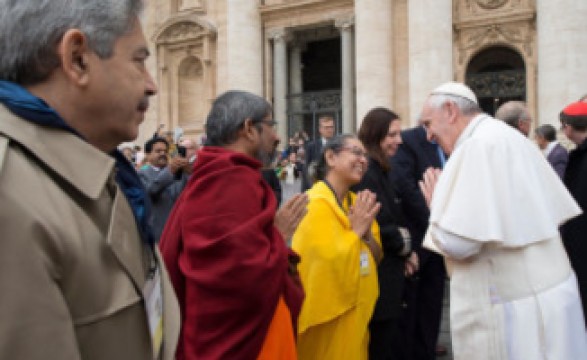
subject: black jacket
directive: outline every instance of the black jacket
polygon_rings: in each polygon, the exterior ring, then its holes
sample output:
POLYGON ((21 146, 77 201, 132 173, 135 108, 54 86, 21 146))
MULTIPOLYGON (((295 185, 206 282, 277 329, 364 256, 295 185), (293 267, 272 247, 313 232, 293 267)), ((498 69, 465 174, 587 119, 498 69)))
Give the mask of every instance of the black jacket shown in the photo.
POLYGON ((403 212, 406 217, 406 223, 412 237, 412 246, 418 253, 421 266, 433 254, 421 247, 428 226, 429 210, 418 184, 427 168, 432 167, 441 168, 440 158, 436 146, 428 141, 423 126, 402 131, 402 142, 391 162, 392 171, 390 173, 392 181, 402 200, 403 212))
MULTIPOLYGON (((575 270, 577 277, 584 310, 587 310, 587 214, 584 212, 587 211, 587 139, 569 154, 569 159, 564 178, 564 182, 566 186, 583 211, 583 213, 564 224, 561 229, 562 238, 573 268, 575 270)), ((585 315, 587 321, 587 312, 585 315)))
POLYGON ((381 239, 384 257, 378 268, 378 274, 380 293, 372 318, 376 321, 399 317, 401 310, 404 280, 404 271, 405 257, 398 255, 404 244, 403 239, 398 229, 403 223, 400 200, 392 185, 387 172, 375 161, 370 158, 368 169, 366 173, 359 184, 351 189, 356 192, 367 188, 377 195, 377 201, 381 203, 381 208, 376 218, 380 227, 381 239))

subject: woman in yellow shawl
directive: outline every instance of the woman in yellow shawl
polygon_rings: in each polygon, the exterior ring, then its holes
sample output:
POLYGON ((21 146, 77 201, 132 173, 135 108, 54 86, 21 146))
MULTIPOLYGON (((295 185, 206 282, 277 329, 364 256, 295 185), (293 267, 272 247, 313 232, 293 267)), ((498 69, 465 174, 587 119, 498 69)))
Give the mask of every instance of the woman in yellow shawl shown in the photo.
POLYGON ((371 191, 365 190, 356 195, 350 192, 349 188, 360 181, 368 166, 365 149, 358 139, 351 135, 339 135, 326 144, 316 167, 316 183, 307 193, 309 197, 308 212, 293 236, 292 248, 302 256, 299 271, 306 295, 299 318, 298 333, 298 355, 301 360, 367 359, 369 338, 368 326, 378 294, 377 263, 381 260, 382 254, 379 238, 379 230, 374 219, 380 207, 371 191))

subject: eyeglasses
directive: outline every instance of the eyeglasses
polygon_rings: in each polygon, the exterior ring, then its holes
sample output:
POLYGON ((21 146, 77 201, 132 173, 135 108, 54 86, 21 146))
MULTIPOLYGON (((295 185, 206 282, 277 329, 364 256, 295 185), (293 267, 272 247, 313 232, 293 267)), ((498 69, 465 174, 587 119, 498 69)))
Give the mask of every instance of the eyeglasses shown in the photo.
POLYGON ((569 125, 567 124, 563 122, 562 121, 560 129, 563 130, 569 125))
POLYGON ((342 147, 341 150, 345 150, 358 157, 361 157, 367 159, 369 154, 356 147, 342 147))
POLYGON ((261 120, 256 122, 257 123, 263 123, 273 128, 277 125, 277 121, 273 120, 261 120))

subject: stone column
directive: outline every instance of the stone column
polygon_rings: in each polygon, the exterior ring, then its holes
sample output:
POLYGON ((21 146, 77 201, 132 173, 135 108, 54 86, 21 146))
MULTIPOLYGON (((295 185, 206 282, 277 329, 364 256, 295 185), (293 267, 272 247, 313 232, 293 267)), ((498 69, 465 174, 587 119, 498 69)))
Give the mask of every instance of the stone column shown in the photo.
POLYGON ((394 89, 393 62, 393 0, 362 0, 355 2, 355 26, 356 82, 357 128, 365 115, 372 107, 383 106, 393 109, 394 89))
POLYGON ((270 32, 269 36, 273 41, 273 91, 273 104, 274 118, 278 123, 277 127, 282 146, 286 146, 288 140, 287 131, 287 103, 286 99, 287 91, 287 31, 284 29, 277 29, 270 32))
POLYGON ((412 124, 416 124, 426 97, 434 88, 445 82, 453 80, 453 44, 452 11, 452 0, 420 0, 418 1, 408 1, 409 54, 409 117, 412 124))
POLYGON ((354 118, 354 98, 353 49, 353 33, 354 17, 336 20, 335 25, 340 31, 341 35, 342 76, 342 92, 341 96, 342 100, 342 133, 355 133, 356 128, 354 118))
MULTIPOLYGON (((290 44, 289 59, 289 94, 301 94, 303 90, 303 84, 302 73, 303 65, 301 59, 301 55, 305 45, 298 42, 294 42, 290 44)), ((290 125, 292 131, 298 131, 303 128, 302 117, 303 116, 297 115, 292 116, 290 125)), ((291 110, 296 109, 301 109, 302 102, 301 98, 295 98, 290 101, 291 110)))
POLYGON ((263 95, 263 64, 262 57, 263 53, 262 32, 262 24, 259 10, 260 0, 248 0, 246 1, 227 1, 227 45, 226 52, 227 56, 226 60, 227 64, 227 89, 231 89, 246 90, 261 96, 263 95))
POLYGON ((538 124, 552 124, 557 128, 559 124, 559 113, 569 103, 577 100, 587 92, 587 87, 585 81, 587 77, 587 17, 587 0, 570 0, 562 4, 556 1, 542 0, 536 0, 537 15, 538 73, 538 124))

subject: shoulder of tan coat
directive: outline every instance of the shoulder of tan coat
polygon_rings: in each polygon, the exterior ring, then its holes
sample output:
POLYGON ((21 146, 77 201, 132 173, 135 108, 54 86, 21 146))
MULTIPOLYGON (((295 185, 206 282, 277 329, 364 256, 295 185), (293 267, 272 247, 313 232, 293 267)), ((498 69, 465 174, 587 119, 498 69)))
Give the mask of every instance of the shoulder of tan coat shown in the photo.
POLYGON ((5 135, 0 133, 0 172, 2 169, 4 164, 4 160, 8 152, 9 140, 5 135))

